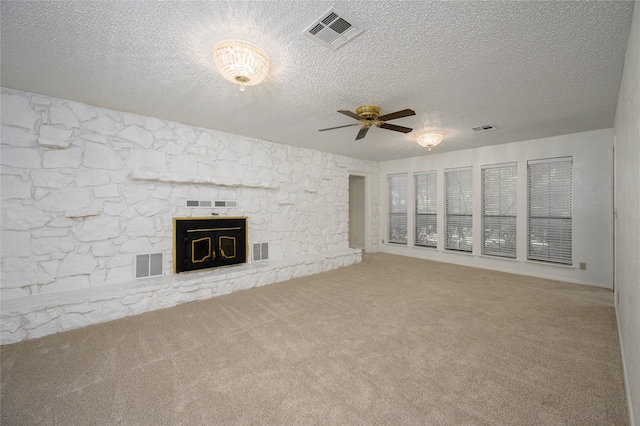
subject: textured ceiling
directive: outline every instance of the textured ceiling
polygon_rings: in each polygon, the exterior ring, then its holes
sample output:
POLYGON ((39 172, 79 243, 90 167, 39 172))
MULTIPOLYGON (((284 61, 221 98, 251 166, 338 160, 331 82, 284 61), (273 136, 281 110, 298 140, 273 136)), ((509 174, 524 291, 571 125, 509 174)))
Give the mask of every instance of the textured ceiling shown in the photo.
POLYGON ((612 127, 633 5, 627 1, 436 1, 183 1, 1 1, 1 82, 3 86, 267 140, 378 161, 423 155, 428 152, 415 143, 416 131, 432 128, 445 131, 445 141, 430 152, 435 153, 612 127), (258 45, 270 55, 271 69, 266 81, 243 92, 217 74, 211 56, 212 45, 227 39, 241 39, 258 45), (390 123, 415 128, 409 135, 375 128, 363 140, 355 141, 358 126, 322 132, 318 129, 354 123, 353 119, 336 112, 366 104, 380 105, 383 114, 410 107, 417 114, 390 123), (364 32, 335 51, 304 35, 303 30, 332 6, 361 25, 364 32), (471 127, 493 123, 498 129, 483 133, 472 132, 471 127))

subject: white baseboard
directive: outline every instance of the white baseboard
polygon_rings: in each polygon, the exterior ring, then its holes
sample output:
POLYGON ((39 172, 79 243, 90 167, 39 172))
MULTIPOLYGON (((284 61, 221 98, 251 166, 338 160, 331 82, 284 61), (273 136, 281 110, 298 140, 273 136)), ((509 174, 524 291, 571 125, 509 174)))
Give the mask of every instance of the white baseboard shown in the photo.
POLYGON ((629 418, 629 426, 636 426, 635 419, 631 397, 630 386, 630 379, 628 375, 628 371, 626 367, 625 358, 624 344, 622 338, 620 330, 620 322, 618 316, 618 311, 617 304, 616 302, 615 307, 616 325, 617 329, 621 355, 623 375, 623 379, 624 383, 627 406, 627 411, 629 418))

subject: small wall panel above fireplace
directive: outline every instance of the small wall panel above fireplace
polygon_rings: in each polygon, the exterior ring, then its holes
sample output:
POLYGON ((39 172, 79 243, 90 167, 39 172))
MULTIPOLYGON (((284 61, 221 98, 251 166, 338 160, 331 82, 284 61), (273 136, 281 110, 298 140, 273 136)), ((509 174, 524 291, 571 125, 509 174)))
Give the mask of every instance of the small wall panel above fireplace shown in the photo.
POLYGON ((187 200, 186 203, 186 207, 211 207, 212 205, 211 201, 207 200, 187 200))
POLYGON ((232 208, 238 207, 238 201, 220 200, 211 201, 209 200, 186 200, 186 207, 225 207, 232 208))
POLYGON ((221 200, 217 200, 215 201, 214 202, 214 206, 217 207, 238 207, 238 205, 237 201, 229 201, 221 200))
POLYGON ((207 217, 205 218, 174 218, 174 272, 176 273, 235 265, 247 262, 247 217, 207 217))

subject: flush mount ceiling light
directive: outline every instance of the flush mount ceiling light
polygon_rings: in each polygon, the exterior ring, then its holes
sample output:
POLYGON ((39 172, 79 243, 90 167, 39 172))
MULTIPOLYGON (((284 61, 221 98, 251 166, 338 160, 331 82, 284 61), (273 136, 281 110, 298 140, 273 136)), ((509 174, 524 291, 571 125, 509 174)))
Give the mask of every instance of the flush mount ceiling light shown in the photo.
POLYGON ((428 147, 430 151, 431 148, 439 144, 443 140, 444 136, 444 132, 438 131, 424 131, 416 135, 416 140, 418 144, 424 147, 428 147))
POLYGON ((213 49, 213 60, 218 70, 224 78, 232 82, 240 85, 240 90, 244 91, 246 86, 255 85, 264 80, 268 71, 270 62, 267 54, 257 47, 249 43, 235 40, 221 42, 215 45, 213 49))

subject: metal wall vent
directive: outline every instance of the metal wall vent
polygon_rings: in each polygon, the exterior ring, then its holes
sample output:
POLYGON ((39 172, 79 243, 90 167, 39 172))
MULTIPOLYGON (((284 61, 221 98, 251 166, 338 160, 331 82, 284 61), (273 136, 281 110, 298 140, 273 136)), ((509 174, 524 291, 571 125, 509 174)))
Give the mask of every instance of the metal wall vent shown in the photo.
POLYGON ((230 207, 228 208, 234 207, 232 208, 238 207, 238 205, 237 201, 225 201, 217 200, 219 201, 214 201, 214 207, 230 207))
POLYGON ((230 201, 220 200, 214 201, 202 200, 186 200, 186 206, 189 207, 238 207, 237 201, 230 201))
POLYGON ((346 18, 342 13, 333 8, 331 8, 305 29, 304 34, 320 42, 334 50, 341 46, 358 35, 363 32, 363 29, 359 28, 359 24, 351 18, 346 18))
POLYGON ((253 244, 253 261, 267 260, 268 258, 268 243, 255 243, 257 244, 253 244))
POLYGON ((195 200, 187 200, 186 202, 186 206, 189 207, 211 207, 212 204, 211 201, 195 200))
POLYGON ((496 127, 492 125, 482 125, 484 126, 480 126, 472 128, 473 131, 478 132, 482 132, 496 129, 496 127))
POLYGON ((135 255, 135 278, 139 278, 155 276, 159 276, 164 274, 164 258, 163 253, 154 253, 150 254, 135 255))

